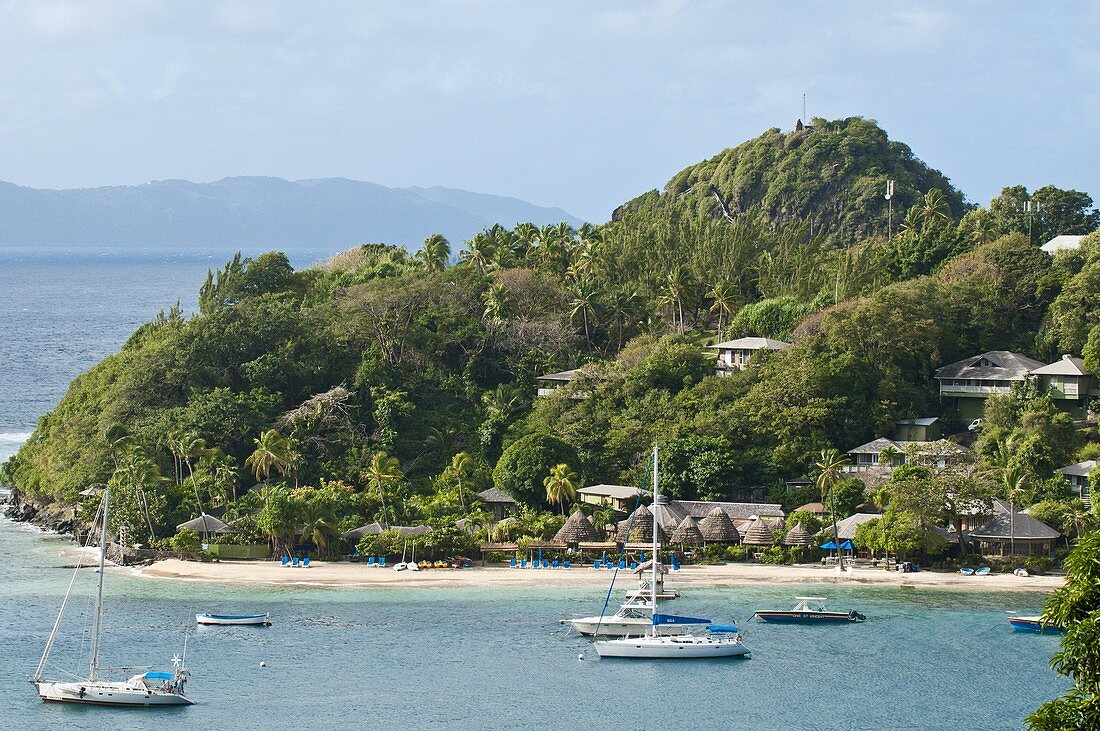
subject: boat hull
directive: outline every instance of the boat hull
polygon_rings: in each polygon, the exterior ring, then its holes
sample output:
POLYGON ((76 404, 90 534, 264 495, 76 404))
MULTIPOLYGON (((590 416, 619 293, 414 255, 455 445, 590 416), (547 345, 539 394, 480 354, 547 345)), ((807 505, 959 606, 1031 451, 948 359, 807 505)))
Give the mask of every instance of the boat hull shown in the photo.
POLYGON ((1064 632, 1059 628, 1051 626, 1044 626, 1039 617, 1010 617, 1008 620, 1014 630, 1022 632, 1047 633, 1055 633, 1060 634, 1064 632))
POLYGON ((693 638, 689 641, 677 641, 673 637, 665 642, 654 642, 658 638, 646 637, 635 639, 609 640, 595 642, 595 647, 600 658, 657 659, 663 660, 750 657, 750 651, 742 643, 729 640, 716 640, 693 638))
POLYGON ((88 682, 35 682, 41 700, 49 702, 80 703, 78 704, 129 707, 180 706, 192 705, 195 703, 184 695, 156 690, 133 687, 123 683, 88 682))
MULTIPOLYGON (((599 616, 570 620, 570 625, 584 636, 597 636, 598 627, 598 636, 615 637, 641 637, 652 628, 652 620, 644 618, 635 620, 613 617, 604 617, 601 623, 599 616)), ((664 635, 678 635, 687 632, 689 627, 681 625, 661 625, 660 632, 664 635)))
POLYGON ((836 624, 842 624, 861 621, 858 615, 854 616, 850 613, 839 612, 795 611, 762 611, 754 613, 761 621, 773 623, 836 624))
POLYGON ((260 615, 225 615, 197 614, 196 621, 198 625, 221 626, 266 626, 271 624, 268 614, 260 615))

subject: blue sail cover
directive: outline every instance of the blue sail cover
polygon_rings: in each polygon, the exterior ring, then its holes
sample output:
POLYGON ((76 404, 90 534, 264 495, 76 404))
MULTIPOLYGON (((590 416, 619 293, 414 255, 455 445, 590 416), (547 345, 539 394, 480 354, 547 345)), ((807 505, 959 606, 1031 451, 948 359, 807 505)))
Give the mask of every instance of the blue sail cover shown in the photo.
POLYGON ((653 614, 653 625, 691 624, 710 624, 712 620, 706 619, 660 614, 653 614))
POLYGON ((159 671, 152 671, 147 673, 143 676, 147 679, 158 680, 169 680, 173 679, 174 675, 172 673, 159 671))
POLYGON ((720 632, 735 633, 739 632, 738 627, 733 625, 711 625, 706 628, 712 632, 720 632))

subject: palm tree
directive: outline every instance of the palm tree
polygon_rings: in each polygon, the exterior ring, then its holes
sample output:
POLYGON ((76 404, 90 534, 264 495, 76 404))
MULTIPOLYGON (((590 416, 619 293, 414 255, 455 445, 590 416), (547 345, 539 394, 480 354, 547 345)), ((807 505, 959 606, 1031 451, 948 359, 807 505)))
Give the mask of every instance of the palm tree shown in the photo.
POLYGON ((370 489, 380 499, 383 522, 389 525, 389 518, 385 498, 386 493, 389 488, 403 477, 398 459, 383 452, 376 452, 373 456, 370 464, 367 470, 366 475, 370 489))
POLYGON ((844 571, 843 554, 840 548, 836 516, 835 500, 832 500, 837 483, 842 479, 843 467, 850 461, 835 448, 820 451, 819 461, 815 465, 817 472, 816 484, 821 494, 823 503, 828 503, 832 521, 834 543, 837 547, 838 563, 839 568, 844 571))
POLYGON ((339 535, 339 531, 335 523, 333 514, 315 501, 308 501, 298 507, 298 516, 301 521, 301 538, 304 543, 313 545, 318 551, 323 553, 332 539, 339 535))
POLYGON ((737 290, 730 282, 720 280, 713 285, 706 296, 712 300, 712 304, 708 312, 718 312, 718 338, 722 341, 724 320, 727 315, 732 319, 733 309, 737 302, 737 290))
POLYGON ((176 444, 180 461, 186 466, 200 515, 204 512, 192 464, 192 458, 201 458, 206 449, 206 443, 204 439, 194 435, 188 434, 182 436, 176 444))
POLYGON ((1075 500, 1063 506, 1062 513, 1063 526, 1076 537, 1080 537, 1090 530, 1096 522, 1096 514, 1080 500, 1075 500))
POLYGON ((581 316, 587 344, 591 348, 590 320, 595 321, 597 314, 599 291, 589 279, 585 278, 576 281, 572 294, 570 317, 581 316))
POLYGON ((889 568, 889 538, 886 511, 890 504, 891 494, 890 489, 883 485, 871 493, 870 498, 872 502, 879 510, 881 514, 880 522, 882 527, 883 543, 885 554, 886 567, 889 568))
POLYGON ((568 464, 560 463, 551 469, 550 474, 544 479, 543 484, 546 491, 546 495, 548 503, 559 503, 561 510, 561 514, 565 516, 565 502, 574 500, 576 493, 576 484, 579 479, 576 473, 572 472, 568 464))
POLYGON ((422 247, 417 257, 428 271, 442 271, 447 265, 451 252, 450 244, 446 238, 436 232, 424 240, 422 247))
POLYGON ((466 243, 467 249, 460 254, 463 261, 476 267, 481 274, 485 273, 493 256, 492 244, 488 237, 483 233, 477 233, 466 243))
POLYGON ((474 459, 468 452, 459 452, 453 456, 450 464, 447 468, 456 481, 460 499, 460 505, 465 509, 463 481, 469 476, 474 467, 474 459))
POLYGON ((939 189, 933 188, 925 193, 920 209, 920 214, 922 221, 925 226, 930 226, 942 222, 950 220, 951 211, 948 203, 943 193, 939 189))
POLYGON ((260 437, 253 440, 256 448, 252 454, 246 459, 245 464, 253 469, 257 481, 267 481, 273 469, 282 473, 286 468, 287 459, 286 450, 286 440, 274 429, 270 429, 261 433, 260 437))
POLYGON ((492 284, 486 292, 485 297, 485 306, 483 314, 485 319, 490 320, 505 320, 511 313, 511 299, 507 288, 499 284, 492 284))
POLYGON ((888 446, 879 452, 879 465, 885 464, 891 467, 895 467, 903 463, 905 458, 905 453, 893 446, 888 446))
POLYGON ((1030 475, 1024 468, 1017 464, 1011 464, 1001 471, 1001 483, 1010 505, 1010 552, 1015 558, 1014 526, 1015 506, 1020 497, 1026 493, 1030 487, 1030 475))
POLYGON ((663 306, 670 306, 673 311, 673 319, 680 334, 684 334, 684 320, 683 305, 686 292, 689 285, 689 278, 683 268, 678 268, 668 275, 658 301, 663 306))

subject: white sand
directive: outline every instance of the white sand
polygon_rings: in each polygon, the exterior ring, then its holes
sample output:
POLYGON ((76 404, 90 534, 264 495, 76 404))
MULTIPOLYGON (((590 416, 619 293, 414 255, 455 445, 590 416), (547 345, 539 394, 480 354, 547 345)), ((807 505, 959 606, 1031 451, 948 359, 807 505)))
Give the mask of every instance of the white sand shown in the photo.
MULTIPOLYGON (((606 586, 610 578, 610 571, 581 567, 567 569, 515 569, 499 566, 397 572, 390 568, 369 567, 363 564, 314 562, 307 568, 284 567, 272 561, 241 561, 206 563, 167 560, 134 570, 140 576, 215 583, 300 586, 377 588, 496 588, 606 586)), ((1009 573, 970 578, 956 573, 936 572, 898 573, 864 567, 838 577, 833 569, 812 565, 784 566, 732 563, 718 566, 686 566, 668 576, 668 585, 675 588, 720 587, 760 584, 861 584, 923 589, 1050 592, 1063 585, 1062 576, 1017 577, 1009 573)), ((623 586, 632 585, 633 577, 629 571, 621 571, 618 578, 623 586)))

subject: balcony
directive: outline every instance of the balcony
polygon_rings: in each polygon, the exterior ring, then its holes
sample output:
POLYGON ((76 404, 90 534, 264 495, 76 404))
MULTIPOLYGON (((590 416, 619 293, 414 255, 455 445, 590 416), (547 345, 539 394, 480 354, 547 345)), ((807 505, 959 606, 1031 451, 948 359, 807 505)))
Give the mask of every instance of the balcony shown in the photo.
POLYGON ((1012 390, 1011 386, 962 385, 951 385, 941 384, 940 389, 941 396, 964 396, 979 395, 1002 394, 1010 394, 1012 390))

